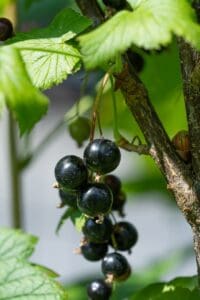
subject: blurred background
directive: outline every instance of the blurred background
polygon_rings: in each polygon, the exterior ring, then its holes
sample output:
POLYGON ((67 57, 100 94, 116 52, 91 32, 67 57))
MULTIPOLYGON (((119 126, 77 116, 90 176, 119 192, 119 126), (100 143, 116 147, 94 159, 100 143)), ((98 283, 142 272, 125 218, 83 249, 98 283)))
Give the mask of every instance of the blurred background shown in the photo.
MULTIPOLYGON (((39 237, 40 241, 31 260, 55 270, 61 277, 61 281, 67 285, 72 299, 83 299, 82 288, 89 277, 100 276, 100 262, 92 263, 73 253, 74 248, 78 247, 81 236, 76 230, 70 221, 65 222, 58 236, 54 232, 63 210, 55 208, 59 202, 58 193, 52 186, 54 180, 54 168, 57 161, 65 155, 72 154, 83 156, 84 146, 79 149, 68 133, 67 123, 60 125, 66 114, 80 98, 80 90, 84 75, 83 70, 74 76, 70 76, 66 81, 46 92, 50 100, 49 113, 35 127, 29 138, 29 147, 34 151, 39 145, 40 150, 23 173, 22 180, 23 222, 24 230, 39 237), (53 131, 56 126, 57 129, 46 144, 41 148, 41 144, 47 135, 53 131)), ((121 178, 124 190, 127 194, 127 203, 125 207, 126 219, 135 225, 139 233, 139 241, 128 258, 133 268, 133 276, 116 291, 112 299, 128 299, 129 291, 155 281, 167 280, 176 276, 193 275, 197 272, 192 247, 192 236, 191 231, 178 209, 172 196, 166 189, 166 183, 150 158, 121 150, 122 158, 121 163, 115 173, 121 178)), ((148 88, 151 99, 170 137, 183 128, 187 130, 184 107, 177 47, 175 41, 161 53, 153 52, 149 53, 139 50, 137 51, 143 56, 145 64, 140 76, 148 88)), ((61 0, 55 0, 28 1, 22 0, 17 2, 18 8, 19 26, 23 32, 35 28, 48 25, 55 15, 63 8, 69 6, 77 9, 73 1, 61 0)), ((6 110, 1 117, 0 170, 1 194, 0 227, 10 227, 12 223, 10 211, 11 205, 11 194, 9 164, 8 137, 8 115, 6 110)), ((143 141, 142 134, 132 118, 123 101, 121 94, 117 91, 118 120, 120 131, 129 141, 137 134, 143 141)), ((112 127, 113 123, 111 97, 109 86, 107 86, 101 101, 101 119, 104 136, 113 139, 112 127)), ((103 76, 99 71, 89 74, 88 84, 84 94, 90 102, 94 98, 99 79, 103 76)), ((19 143, 25 145, 25 139, 19 143)), ((83 111, 87 110, 83 104, 83 111)))

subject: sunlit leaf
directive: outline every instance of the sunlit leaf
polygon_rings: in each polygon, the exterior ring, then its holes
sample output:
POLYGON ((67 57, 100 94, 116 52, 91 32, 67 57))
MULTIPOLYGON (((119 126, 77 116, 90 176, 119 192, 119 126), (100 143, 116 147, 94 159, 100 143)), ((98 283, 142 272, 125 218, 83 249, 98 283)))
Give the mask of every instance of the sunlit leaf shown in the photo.
POLYGON ((200 49, 200 26, 196 23, 195 14, 187 0, 176 1, 172 0, 165 0, 161 1, 153 0, 140 0, 138 1, 131 1, 133 11, 122 11, 118 13, 98 28, 87 34, 80 37, 80 42, 84 58, 85 66, 89 69, 99 66, 110 60, 115 58, 118 53, 122 53, 133 45, 147 49, 158 49, 162 46, 166 45, 170 43, 174 34, 182 37, 198 49, 200 49))
POLYGON ((31 79, 35 86, 42 89, 47 89, 54 85, 61 83, 68 75, 76 72, 80 67, 80 57, 81 57, 76 45, 70 41, 72 39, 81 32, 85 30, 92 22, 71 9, 64 9, 56 16, 50 25, 46 28, 34 30, 28 33, 19 33, 13 39, 9 40, 9 44, 19 49, 31 79))
POLYGON ((48 101, 46 96, 45 96, 33 86, 30 80, 20 54, 18 50, 10 46, 0 47, 0 99, 2 98, 13 113, 19 124, 21 134, 32 129, 36 122, 40 120, 42 116, 46 113, 48 105, 48 101))

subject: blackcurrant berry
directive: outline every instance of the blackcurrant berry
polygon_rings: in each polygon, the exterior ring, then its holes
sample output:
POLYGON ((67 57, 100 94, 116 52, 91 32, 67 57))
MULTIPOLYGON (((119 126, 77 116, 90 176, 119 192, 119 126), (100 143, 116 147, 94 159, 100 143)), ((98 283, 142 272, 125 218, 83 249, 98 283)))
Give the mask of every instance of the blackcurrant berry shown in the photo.
POLYGON ((134 68, 137 73, 139 73, 143 70, 145 62, 144 61, 143 57, 139 54, 136 52, 129 50, 127 52, 128 58, 130 62, 134 68))
POLYGON ((118 253, 114 252, 113 253, 107 254, 104 258, 102 262, 102 271, 105 276, 112 276, 114 280, 118 281, 122 281, 127 279, 130 275, 131 273, 131 269, 129 264, 126 258, 122 255, 118 253))
POLYGON ((12 37, 13 33, 13 27, 11 21, 6 18, 0 18, 0 41, 4 41, 7 40, 7 39, 12 37))
POLYGON ((60 185, 66 189, 73 190, 74 190, 78 189, 87 182, 88 176, 88 172, 86 167, 82 159, 76 156, 72 155, 68 156, 66 156, 59 160, 55 168, 55 176, 57 181, 60 185))
POLYGON ((87 287, 87 293, 90 300, 109 300, 112 292, 112 288, 111 285, 107 284, 104 280, 100 279, 99 279, 92 281, 87 287))
POLYGON ((98 173, 99 174, 105 174, 110 172, 114 170, 119 164, 121 157, 120 151, 116 144, 110 140, 104 139, 96 139, 89 143, 84 152, 84 158, 88 167, 89 168, 93 171, 98 173))
POLYGON ((112 210, 121 212, 123 211, 123 207, 126 201, 126 194, 122 191, 121 190, 118 194, 113 197, 113 201, 112 210))
POLYGON ((111 238, 110 242, 113 247, 117 250, 123 251, 130 250, 136 243, 138 238, 138 234, 136 229, 131 223, 127 222, 119 222, 114 225, 112 234, 113 238, 111 238))
POLYGON ((84 117, 79 117, 74 120, 74 121, 69 124, 69 132, 71 136, 77 143, 79 147, 81 147, 84 141, 88 139, 90 135, 90 120, 84 117))
POLYGON ((92 217, 96 217, 98 216, 107 214, 111 209, 113 199, 111 190, 104 184, 102 183, 94 183, 86 186, 80 193, 78 199, 78 208, 85 214, 92 217))
POLYGON ((102 259, 106 254, 108 250, 108 244, 106 243, 99 244, 88 242, 84 242, 82 246, 81 247, 81 252, 82 254, 87 260, 92 261, 97 261, 102 259))
POLYGON ((123 9, 126 5, 126 1, 124 0, 103 0, 103 3, 107 6, 108 6, 112 7, 118 10, 123 9))
POLYGON ((118 194, 119 194, 119 193, 121 189, 121 182, 119 178, 114 175, 110 174, 111 175, 106 175, 104 178, 104 183, 109 186, 109 187, 111 190, 113 194, 113 197, 118 194))
POLYGON ((98 224, 96 219, 87 219, 82 229, 83 232, 85 236, 90 242, 99 243, 103 243, 109 240, 110 240, 111 235, 113 227, 112 224, 111 220, 107 217, 106 216, 101 224, 98 224))
POLYGON ((72 207, 77 208, 77 193, 73 192, 74 191, 69 191, 60 189, 59 191, 59 195, 61 200, 61 205, 63 206, 67 205, 72 207))

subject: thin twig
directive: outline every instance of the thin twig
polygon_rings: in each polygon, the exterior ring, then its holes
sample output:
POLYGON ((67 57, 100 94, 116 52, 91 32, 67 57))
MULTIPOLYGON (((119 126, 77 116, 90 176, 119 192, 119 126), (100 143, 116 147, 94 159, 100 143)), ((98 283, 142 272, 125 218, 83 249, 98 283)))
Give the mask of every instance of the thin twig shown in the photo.
POLYGON ((139 155, 143 154, 144 155, 150 155, 149 150, 150 150, 148 146, 144 144, 141 144, 137 145, 133 143, 131 143, 122 136, 120 134, 120 139, 117 140, 117 143, 119 147, 126 150, 130 152, 134 152, 139 154, 139 155))

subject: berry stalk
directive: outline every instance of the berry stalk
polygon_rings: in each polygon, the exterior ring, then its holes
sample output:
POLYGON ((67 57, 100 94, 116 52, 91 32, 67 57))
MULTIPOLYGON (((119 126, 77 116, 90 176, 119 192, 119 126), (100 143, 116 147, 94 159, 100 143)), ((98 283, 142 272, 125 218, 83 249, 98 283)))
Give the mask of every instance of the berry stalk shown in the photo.
MULTIPOLYGON (((107 83, 110 76, 110 74, 108 73, 106 73, 102 80, 101 84, 96 96, 93 107, 92 114, 92 123, 90 136, 90 140, 91 142, 94 138, 94 136, 96 124, 97 118, 99 123, 100 123, 99 118, 99 105, 102 95, 104 89, 106 84, 107 83)), ((100 131, 101 133, 101 129, 100 127, 100 131)))
POLYGON ((113 120, 114 118, 113 126, 114 124, 113 129, 114 137, 116 141, 120 140, 121 136, 119 132, 118 126, 117 109, 116 98, 114 90, 114 81, 112 76, 110 77, 111 87, 111 93, 113 104, 113 120))

